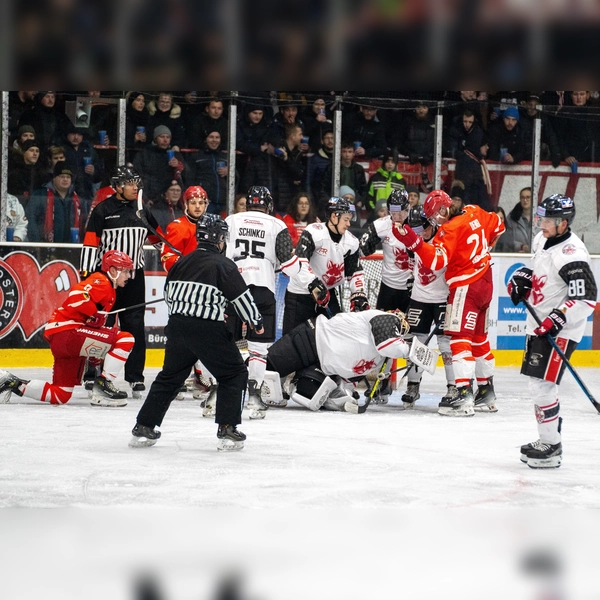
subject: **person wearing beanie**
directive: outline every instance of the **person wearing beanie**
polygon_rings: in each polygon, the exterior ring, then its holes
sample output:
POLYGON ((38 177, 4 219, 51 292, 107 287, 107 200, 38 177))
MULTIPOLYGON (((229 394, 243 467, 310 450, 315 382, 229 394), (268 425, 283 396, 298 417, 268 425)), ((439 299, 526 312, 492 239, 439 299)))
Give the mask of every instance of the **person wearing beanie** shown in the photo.
POLYGON ((148 128, 149 115, 146 109, 147 97, 144 92, 134 91, 129 91, 126 96, 127 100, 126 115, 126 136, 127 158, 132 161, 136 153, 144 149, 150 140, 152 132, 148 128))
POLYGON ((151 210, 157 221, 163 230, 166 231, 168 224, 184 215, 183 201, 182 199, 183 187, 181 181, 177 179, 173 179, 169 183, 167 188, 163 192, 159 200, 153 203, 151 210))
POLYGON ((186 135, 184 127, 184 123, 181 117, 182 113, 181 107, 175 103, 171 92, 159 92, 156 97, 156 101, 150 101, 147 105, 147 110, 150 116, 147 125, 147 133, 152 133, 157 126, 162 125, 168 127, 171 133, 171 143, 173 150, 178 151, 185 146, 186 135))
POLYGON ((339 196, 344 199, 349 201, 353 204, 354 204, 356 195, 354 191, 351 187, 346 185, 342 185, 339 189, 339 196))
POLYGON ((373 175, 369 180, 368 185, 366 209, 374 211, 376 204, 378 200, 386 200, 394 190, 404 189, 405 185, 404 179, 401 173, 397 172, 397 167, 395 157, 390 153, 386 153, 383 157, 381 167, 373 175))
POLYGON ((414 185, 406 185, 406 190, 408 194, 409 202, 411 208, 420 204, 420 193, 418 187, 414 185))
POLYGON ((145 201, 151 203, 160 202, 162 194, 169 188, 171 181, 175 179, 180 180, 186 167, 183 157, 172 145, 171 129, 165 125, 158 125, 149 132, 153 139, 152 143, 135 155, 133 165, 144 181, 143 195, 145 201), (174 153, 170 159, 170 152, 174 153))
POLYGON ((22 151, 22 145, 25 141, 30 140, 35 140, 35 130, 32 126, 28 125, 23 125, 18 128, 17 136, 13 144, 13 148, 19 151, 22 151))
POLYGON ((516 164, 524 160, 530 160, 532 156, 532 139, 519 124, 520 115, 517 106, 509 106, 502 112, 502 119, 496 119, 489 128, 483 139, 482 153, 485 158, 501 162, 505 164, 516 164))
POLYGON ((89 203, 81 199, 77 193, 73 184, 74 174, 70 164, 61 160, 54 165, 52 180, 44 186, 35 190, 26 208, 26 215, 29 222, 28 235, 30 242, 72 243, 78 243, 82 241, 89 203))
POLYGON ((64 139, 67 126, 70 122, 64 111, 60 110, 56 105, 56 96, 54 91, 40 91, 36 96, 36 103, 34 107, 24 113, 19 122, 19 126, 27 125, 33 127, 36 134, 36 138, 42 146, 41 149, 44 153, 48 147, 55 143, 61 143, 64 139))

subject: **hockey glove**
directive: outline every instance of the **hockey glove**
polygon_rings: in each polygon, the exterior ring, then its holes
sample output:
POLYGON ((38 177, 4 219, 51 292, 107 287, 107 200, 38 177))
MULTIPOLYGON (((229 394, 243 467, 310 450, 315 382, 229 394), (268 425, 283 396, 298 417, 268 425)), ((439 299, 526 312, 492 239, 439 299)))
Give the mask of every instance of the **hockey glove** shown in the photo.
POLYGON ((395 237, 401 242, 402 242, 409 251, 416 252, 423 242, 422 238, 415 233, 410 226, 404 224, 403 228, 395 227, 392 230, 395 237))
POLYGON ((520 267, 512 275, 507 286, 507 290, 511 298, 511 300, 516 307, 523 299, 528 299, 532 288, 532 270, 525 267, 520 267))
POLYGON ((370 308, 367 296, 362 292, 354 292, 350 297, 350 312, 361 312, 367 310, 370 308))
POLYGON ((325 307, 329 304, 330 298, 330 292, 322 281, 316 278, 308 285, 308 290, 313 297, 315 302, 320 306, 325 307))
POLYGON ((548 316, 544 319, 539 327, 534 330, 534 335, 541 336, 548 334, 554 337, 562 330, 566 323, 566 315, 558 309, 553 309, 548 316))
POLYGON ((96 314, 88 318, 85 325, 91 328, 98 329, 105 326, 107 319, 107 315, 105 314, 96 313, 96 314))

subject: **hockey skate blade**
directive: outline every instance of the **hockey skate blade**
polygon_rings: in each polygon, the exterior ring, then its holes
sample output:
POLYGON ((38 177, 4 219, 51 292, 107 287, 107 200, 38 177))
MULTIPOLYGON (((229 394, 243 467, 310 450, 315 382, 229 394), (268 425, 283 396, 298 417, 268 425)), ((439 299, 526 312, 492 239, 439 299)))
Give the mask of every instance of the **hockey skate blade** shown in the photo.
POLYGON ((222 452, 233 452, 241 450, 244 448, 244 441, 235 441, 228 439, 218 439, 217 444, 217 451, 222 452))
POLYGON ((252 420, 261 420, 265 418, 265 411, 264 411, 253 409, 250 410, 249 418, 252 420))
POLYGON ((527 466, 533 469, 541 469, 560 468, 562 461, 562 455, 558 456, 555 456, 543 459, 528 458, 527 462, 527 466))
POLYGON ((413 410, 415 405, 415 402, 403 402, 403 409, 406 410, 413 410))
POLYGON ((114 408, 119 407, 123 407, 127 405, 127 401, 124 399, 113 399, 102 397, 96 397, 92 396, 90 403, 91 406, 102 407, 114 408))
POLYGON ((142 399, 142 392, 140 391, 132 391, 132 399, 138 400, 142 399))
POLYGON ((158 440, 156 439, 151 439, 144 437, 131 436, 132 437, 128 445, 132 448, 137 448, 150 447, 156 444, 158 440))
POLYGON ((528 460, 528 458, 527 454, 520 453, 520 459, 523 463, 527 464, 528 460))
POLYGON ((470 406, 465 406, 454 409, 449 407, 438 407, 438 414, 443 416, 458 417, 470 417, 474 416, 474 410, 473 406, 469 405, 470 406))
POLYGON ((474 409, 476 412, 487 413, 493 413, 498 412, 498 409, 494 403, 490 404, 486 404, 476 405, 475 404, 474 409))

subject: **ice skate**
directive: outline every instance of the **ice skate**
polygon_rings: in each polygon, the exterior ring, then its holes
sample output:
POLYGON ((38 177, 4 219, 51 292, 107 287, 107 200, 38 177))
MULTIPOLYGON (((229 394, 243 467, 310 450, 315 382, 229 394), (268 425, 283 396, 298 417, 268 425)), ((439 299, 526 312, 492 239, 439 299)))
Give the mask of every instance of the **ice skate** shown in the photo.
POLYGON ((520 456, 520 460, 525 463, 527 464, 529 451, 533 450, 535 448, 541 443, 539 439, 537 441, 526 444, 521 446, 520 451, 521 452, 520 456))
POLYGON ((92 397, 89 403, 93 406, 108 407, 122 407, 127 405, 127 393, 116 388, 112 381, 101 376, 96 378, 92 391, 92 397))
POLYGON ((184 395, 187 391, 187 387, 184 383, 179 390, 175 398, 175 400, 180 401, 182 401, 186 399, 185 395, 184 395))
POLYGON ((84 388, 87 392, 88 398, 92 398, 92 393, 94 384, 94 380, 87 380, 85 381, 84 382, 84 388))
POLYGON ((217 435, 218 440, 217 447, 217 451, 237 451, 243 449, 246 435, 237 429, 236 425, 223 425, 219 424, 217 435))
POLYGON ((142 382, 130 382, 131 391, 132 399, 141 399, 142 397, 142 392, 146 390, 145 384, 142 382))
POLYGON ((408 382, 406 391, 401 398, 403 403, 404 409, 410 409, 414 408, 414 404, 420 397, 420 382, 408 382))
POLYGON ((208 418, 214 418, 216 414, 216 408, 217 384, 213 384, 208 392, 208 396, 205 396, 204 400, 201 401, 202 412, 202 416, 208 418))
POLYGON ((129 447, 135 448, 144 447, 154 446, 161 436, 161 432, 147 426, 136 424, 132 431, 133 436, 129 443, 129 447))
POLYGON ((26 380, 23 380, 4 370, 0 370, 0 404, 5 403, 9 403, 11 394, 14 393, 18 396, 22 396, 22 392, 18 389, 20 385, 30 383, 26 380))
POLYGON ((253 420, 265 419, 265 413, 268 407, 261 399, 261 390, 258 386, 256 381, 250 379, 248 382, 248 399, 245 406, 250 410, 249 418, 253 420))
POLYGON ((194 399, 206 401, 208 398, 213 388, 216 385, 213 379, 209 377, 205 377, 200 371, 195 371, 193 380, 192 381, 192 395, 194 399))
POLYGON ((83 376, 83 382, 84 388, 87 392, 88 398, 92 399, 92 394, 94 383, 96 378, 101 375, 101 369, 99 366, 91 364, 89 358, 86 362, 86 369, 83 376))
POLYGON ((443 399, 439 402, 438 414, 445 416, 466 417, 474 416, 474 399, 471 386, 459 387, 456 398, 447 400, 443 399))
POLYGON ((487 384, 478 385, 478 390, 474 400, 474 410, 478 412, 497 412, 498 410, 496 406, 496 397, 493 385, 493 378, 490 377, 487 384))
POLYGON ((523 457, 523 447, 532 446, 527 451, 527 465, 531 468, 535 469, 556 468, 560 467, 562 460, 562 442, 553 445, 539 441, 522 447, 521 449, 523 457))
POLYGON ((448 402, 450 402, 458 397, 458 388, 453 384, 447 384, 447 390, 446 395, 442 396, 441 401, 448 402))

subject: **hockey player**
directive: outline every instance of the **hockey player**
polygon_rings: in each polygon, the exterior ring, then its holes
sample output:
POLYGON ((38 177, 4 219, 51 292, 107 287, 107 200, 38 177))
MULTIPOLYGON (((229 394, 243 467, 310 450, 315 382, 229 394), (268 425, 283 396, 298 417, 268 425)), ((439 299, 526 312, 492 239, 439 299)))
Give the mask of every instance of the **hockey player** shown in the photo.
POLYGON ((310 269, 302 268, 297 275, 291 278, 286 293, 283 326, 283 334, 288 333, 296 326, 319 314, 333 315, 341 311, 339 300, 335 294, 329 291, 340 287, 345 278, 350 284, 352 310, 363 310, 368 307, 368 300, 364 292, 364 276, 359 257, 359 241, 348 229, 355 216, 354 206, 342 198, 333 197, 328 200, 327 211, 328 219, 327 223, 315 223, 308 225, 302 234, 296 249, 296 256, 309 263, 310 269))
POLYGON ((424 214, 432 224, 439 226, 431 244, 427 244, 407 225, 393 228, 392 232, 407 248, 417 254, 426 268, 436 271, 446 267, 445 277, 449 287, 449 297, 445 320, 444 331, 449 336, 458 393, 457 397, 440 401, 438 413, 447 416, 473 416, 474 404, 481 408, 495 403, 492 380, 494 361, 487 335, 487 315, 493 292, 490 249, 506 228, 496 213, 490 213, 475 205, 467 205, 461 210, 452 206, 452 199, 442 190, 434 190, 427 197, 424 204, 424 214), (476 377, 478 386, 477 397, 473 397, 471 380, 476 377))
MULTIPOLYGON (((125 165, 116 168, 111 177, 111 185, 117 192, 96 206, 91 214, 87 224, 81 255, 81 263, 80 270, 83 278, 100 266, 103 255, 108 251, 115 250, 128 254, 134 262, 134 269, 128 287, 117 289, 116 309, 141 304, 145 302, 144 252, 143 247, 146 239, 153 244, 158 244, 159 240, 155 235, 148 235, 148 229, 136 214, 138 192, 142 184, 141 177, 133 167, 125 165)), ((130 383, 133 397, 140 397, 141 392, 145 389, 143 372, 145 363, 146 345, 144 321, 146 308, 141 307, 122 312, 119 319, 121 325, 133 335, 135 344, 125 367, 125 380, 130 383)), ((152 227, 162 233, 154 217, 145 206, 143 210, 147 220, 152 227)))
MULTIPOLYGON (((275 272, 279 263, 282 274, 291 277, 298 274, 302 266, 300 259, 293 252, 293 246, 289 230, 283 221, 272 216, 273 200, 268 188, 261 186, 252 186, 247 193, 246 211, 228 216, 226 220, 229 228, 229 240, 227 245, 226 256, 235 262, 263 318, 264 332, 261 336, 251 330, 246 333, 249 355, 248 368, 248 405, 251 420, 264 418, 267 405, 262 402, 261 389, 264 380, 268 347, 275 341, 276 327, 275 272)), ((232 330, 236 341, 242 339, 242 322, 235 313, 228 316, 228 324, 232 330)))
POLYGON ((55 404, 66 404, 71 397, 75 386, 80 385, 86 358, 98 362, 104 359, 103 371, 96 379, 93 386, 91 402, 92 406, 117 407, 126 406, 127 392, 118 390, 113 383, 126 361, 134 344, 133 336, 115 327, 106 327, 107 312, 115 305, 116 289, 124 287, 129 279, 134 265, 130 257, 123 252, 112 250, 102 256, 101 270, 93 273, 85 280, 78 283, 70 291, 67 299, 62 306, 55 310, 45 328, 44 337, 49 343, 54 359, 52 383, 39 380, 24 381, 5 371, 0 371, 0 393, 9 391, 4 401, 8 401, 11 393, 55 404))
POLYGON ((590 257, 584 244, 569 228, 575 216, 575 205, 571 198, 557 194, 545 198, 537 207, 534 225, 542 230, 535 235, 532 245, 533 256, 529 267, 518 268, 511 277, 507 289, 515 306, 526 298, 543 323, 539 326, 531 314, 527 316, 525 353, 520 372, 529 377, 529 392, 533 399, 539 439, 521 447, 521 460, 532 468, 557 468, 561 464, 562 456, 560 404, 558 398, 558 388, 566 366, 547 339, 549 335, 555 337, 556 343, 569 359, 584 334, 587 319, 596 306, 597 286, 590 265, 590 257))
POLYGON ((134 447, 154 445, 162 434, 154 428, 160 426, 171 403, 197 360, 201 360, 217 380, 216 421, 218 425, 218 450, 237 450, 242 449, 246 435, 236 429, 241 420, 242 398, 247 385, 248 371, 224 321, 227 304, 231 302, 240 318, 259 334, 263 332, 262 318, 247 287, 234 263, 222 255, 228 232, 227 222, 214 215, 205 214, 198 220, 197 233, 198 248, 178 261, 168 273, 165 289, 165 299, 169 308, 164 366, 157 376, 137 417, 130 446, 134 447))
MULTIPOLYGON (((197 247, 196 232, 198 219, 206 212, 209 202, 206 191, 200 186, 189 186, 183 194, 184 206, 184 215, 176 219, 168 224, 164 236, 171 246, 164 244, 161 253, 161 259, 164 269, 168 272, 178 259, 193 252, 197 247), (177 254, 173 248, 179 250, 182 254, 177 254)), ((213 384, 210 375, 200 362, 194 366, 193 397, 199 399, 209 394, 213 384)), ((206 401, 210 399, 204 397, 203 416, 215 417, 215 407, 206 401)), ((177 399, 183 399, 183 394, 178 394, 177 399)))
POLYGON ((391 310, 398 309, 405 313, 410 299, 410 289, 413 279, 413 270, 414 260, 408 253, 404 244, 392 235, 392 231, 395 222, 404 222, 407 218, 409 206, 408 193, 403 189, 392 191, 387 201, 389 215, 378 219, 369 224, 367 232, 360 238, 360 251, 364 257, 374 253, 378 244, 382 243, 383 259, 380 288, 378 293, 376 308, 383 310, 391 310))
MULTIPOLYGON (((443 360, 447 383, 447 393, 442 397, 442 401, 447 402, 456 397, 458 393, 455 383, 450 346, 450 338, 444 334, 444 322, 448 293, 448 285, 444 276, 446 268, 434 271, 424 265, 420 257, 416 255, 414 270, 414 283, 406 316, 410 326, 410 330, 423 344, 428 338, 433 323, 438 345, 443 360)), ((408 219, 409 226, 427 243, 431 241, 436 231, 435 227, 427 221, 419 205, 410 209, 408 219)), ((413 365, 408 369, 407 378, 407 388, 402 400, 406 409, 413 408, 415 402, 420 396, 420 387, 423 371, 413 365)))
POLYGON ((318 410, 322 407, 332 410, 343 410, 347 401, 352 403, 352 397, 345 391, 344 381, 359 380, 372 371, 381 369, 386 358, 407 358, 410 348, 403 338, 408 331, 408 324, 401 312, 388 313, 370 308, 362 312, 340 313, 329 319, 322 314, 299 325, 269 348, 266 368, 277 372, 283 377, 296 372, 290 388, 291 396, 296 402, 312 410, 318 410))

